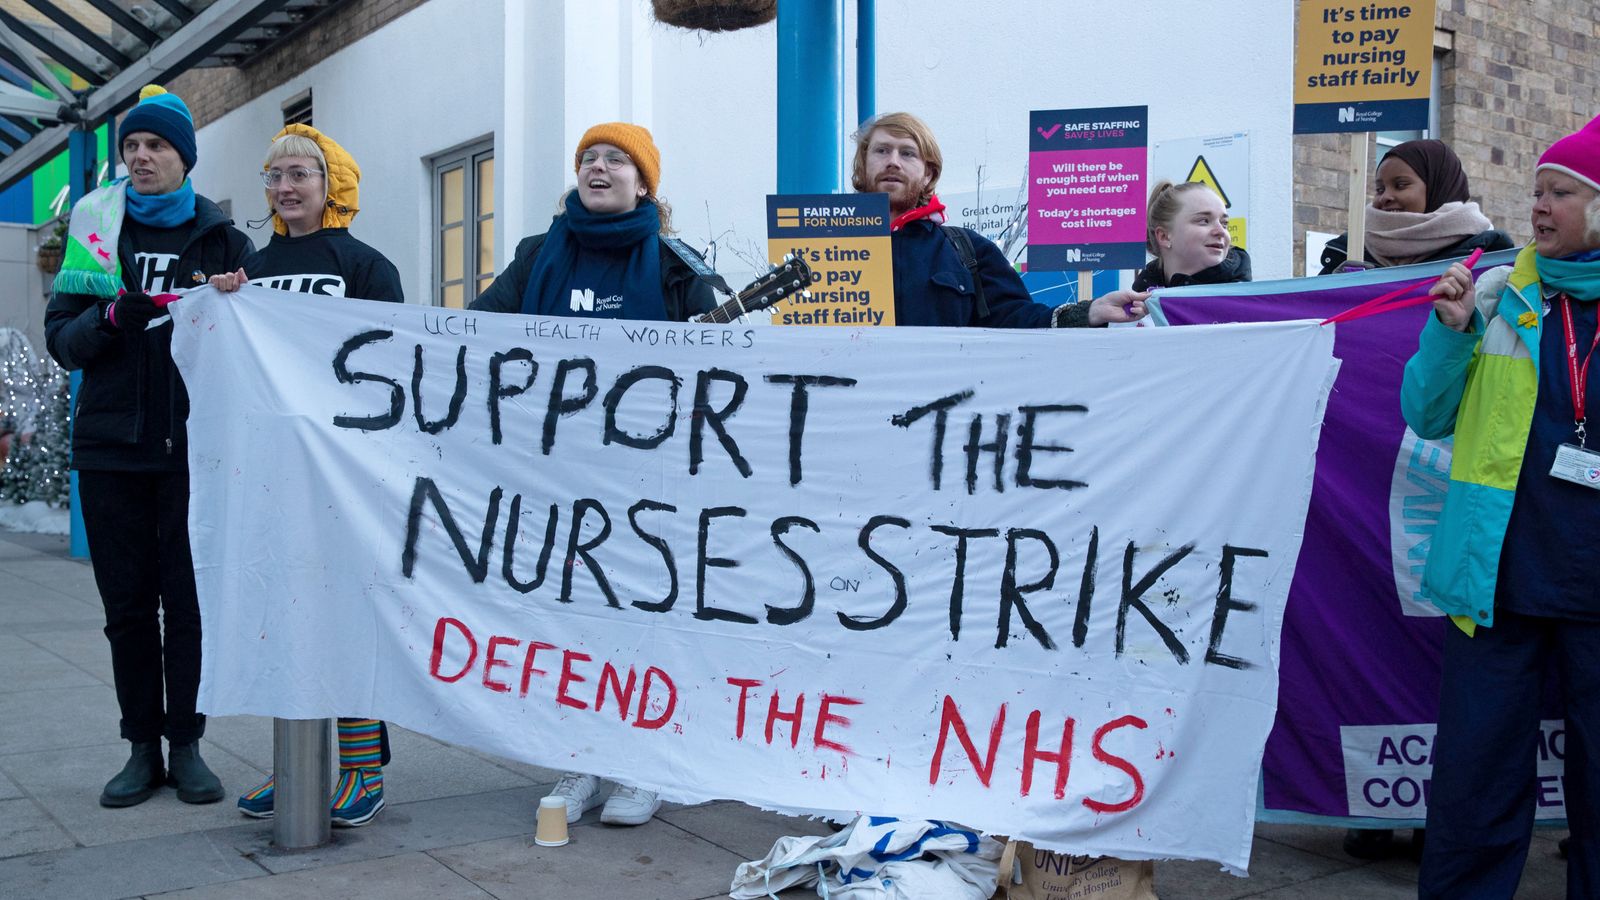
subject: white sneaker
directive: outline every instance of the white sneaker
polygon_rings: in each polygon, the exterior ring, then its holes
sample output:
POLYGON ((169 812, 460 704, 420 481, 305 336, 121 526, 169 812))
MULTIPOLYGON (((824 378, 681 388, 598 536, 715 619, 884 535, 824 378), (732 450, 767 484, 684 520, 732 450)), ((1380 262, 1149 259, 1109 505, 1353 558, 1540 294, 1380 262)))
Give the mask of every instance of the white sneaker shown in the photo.
POLYGON ((547 796, 563 797, 567 802, 566 819, 569 824, 575 823, 585 812, 599 805, 603 801, 599 795, 600 780, 594 776, 577 773, 566 773, 547 796))
POLYGON ((618 784, 602 809, 601 818, 602 823, 617 825, 640 825, 649 821, 661 807, 661 801, 657 793, 633 786, 618 784))

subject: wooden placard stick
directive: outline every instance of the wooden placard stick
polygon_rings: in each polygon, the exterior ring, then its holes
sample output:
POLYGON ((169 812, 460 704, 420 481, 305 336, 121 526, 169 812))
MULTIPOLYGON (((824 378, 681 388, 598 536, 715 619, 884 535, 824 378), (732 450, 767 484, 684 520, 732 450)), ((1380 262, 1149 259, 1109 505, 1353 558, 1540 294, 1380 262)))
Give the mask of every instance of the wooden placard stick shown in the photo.
POLYGON ((1367 204, 1367 174, 1369 154, 1369 132, 1354 132, 1349 135, 1349 148, 1350 156, 1348 172, 1349 178, 1348 214, 1347 262, 1359 265, 1365 261, 1364 245, 1365 211, 1367 204))

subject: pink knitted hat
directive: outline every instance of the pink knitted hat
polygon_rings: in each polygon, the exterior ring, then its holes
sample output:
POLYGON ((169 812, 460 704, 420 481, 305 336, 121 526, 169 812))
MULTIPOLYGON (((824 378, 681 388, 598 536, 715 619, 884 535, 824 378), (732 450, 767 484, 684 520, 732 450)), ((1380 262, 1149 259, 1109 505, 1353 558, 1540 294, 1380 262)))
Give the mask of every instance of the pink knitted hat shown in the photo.
POLYGON ((1597 117, 1577 131, 1558 140, 1540 157, 1536 170, 1553 169, 1575 178, 1600 191, 1600 117, 1597 117))

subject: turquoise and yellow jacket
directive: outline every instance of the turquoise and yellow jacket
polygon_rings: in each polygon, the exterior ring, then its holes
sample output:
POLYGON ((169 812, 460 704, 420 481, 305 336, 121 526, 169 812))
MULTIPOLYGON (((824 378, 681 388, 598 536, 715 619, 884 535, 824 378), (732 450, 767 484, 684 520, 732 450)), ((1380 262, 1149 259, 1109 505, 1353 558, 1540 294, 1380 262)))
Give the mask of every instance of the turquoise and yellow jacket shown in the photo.
POLYGON ((1535 248, 1530 245, 1521 251, 1512 266, 1493 269, 1478 278, 1472 327, 1467 333, 1455 332, 1430 314, 1420 337, 1418 350, 1405 367, 1400 401, 1405 422, 1422 438, 1435 439, 1455 435, 1450 480, 1442 514, 1429 551, 1421 586, 1422 593, 1470 634, 1475 626, 1491 626, 1501 551, 1537 397, 1540 336, 1546 306, 1535 265, 1535 248))

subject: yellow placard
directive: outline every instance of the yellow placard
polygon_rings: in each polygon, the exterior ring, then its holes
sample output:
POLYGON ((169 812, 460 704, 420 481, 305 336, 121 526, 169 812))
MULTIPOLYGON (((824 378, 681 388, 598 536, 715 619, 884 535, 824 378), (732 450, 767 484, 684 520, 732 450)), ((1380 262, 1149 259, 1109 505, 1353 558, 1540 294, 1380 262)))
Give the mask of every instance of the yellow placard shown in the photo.
POLYGON ((1297 29, 1294 103, 1303 104, 1426 99, 1430 96, 1434 26, 1434 1, 1428 0, 1301 0, 1297 29))
POLYGON ((800 255, 814 271, 810 297, 790 296, 778 304, 773 323, 785 325, 893 325, 895 321, 890 238, 885 235, 869 237, 815 237, 793 240, 769 239, 769 261, 776 264, 788 253, 800 255))

